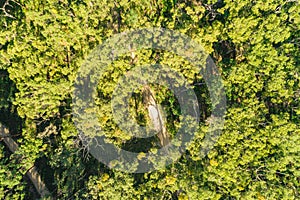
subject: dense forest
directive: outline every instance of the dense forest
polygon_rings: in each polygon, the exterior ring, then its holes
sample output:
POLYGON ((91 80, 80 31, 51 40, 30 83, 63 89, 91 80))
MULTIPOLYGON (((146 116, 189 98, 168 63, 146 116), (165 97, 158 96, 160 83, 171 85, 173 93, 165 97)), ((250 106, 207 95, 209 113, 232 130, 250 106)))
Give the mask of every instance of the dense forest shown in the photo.
POLYGON ((300 65, 300 8, 298 0, 115 0, 0 0, 0 194, 0 199, 132 199, 190 200, 211 199, 300 199, 300 65), (138 157, 133 161, 124 156, 114 159, 121 148, 123 152, 132 152, 138 157), (110 148, 94 151, 97 142, 113 145, 117 150, 110 148), (187 92, 177 95, 181 84, 187 92), (148 137, 138 137, 145 129, 148 137), (109 163, 100 159, 101 155, 109 159, 109 163), (161 163, 160 158, 167 158, 161 163))

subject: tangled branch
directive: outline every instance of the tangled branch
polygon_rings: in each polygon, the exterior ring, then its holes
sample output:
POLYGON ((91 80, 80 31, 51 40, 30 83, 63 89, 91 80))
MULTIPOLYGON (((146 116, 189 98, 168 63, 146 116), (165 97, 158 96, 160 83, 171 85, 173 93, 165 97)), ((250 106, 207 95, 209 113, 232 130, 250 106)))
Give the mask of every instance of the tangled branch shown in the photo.
POLYGON ((10 18, 15 19, 15 17, 9 13, 14 7, 13 6, 11 3, 13 3, 20 6, 20 4, 14 0, 5 0, 4 3, 2 1, 1 4, 2 5, 0 9, 3 12, 4 16, 5 17, 6 17, 10 18))

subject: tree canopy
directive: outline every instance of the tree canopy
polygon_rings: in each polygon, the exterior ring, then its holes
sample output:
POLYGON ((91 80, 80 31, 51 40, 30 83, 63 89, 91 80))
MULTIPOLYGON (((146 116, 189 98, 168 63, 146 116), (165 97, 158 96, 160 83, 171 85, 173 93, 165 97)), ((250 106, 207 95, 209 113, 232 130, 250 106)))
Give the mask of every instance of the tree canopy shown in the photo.
MULTIPOLYGON (((58 0, 2 0, 0 4, 0 110, 0 122, 10 130, 10 135, 19 144, 19 149, 12 154, 0 137, 0 199, 159 199, 300 199, 300 91, 299 42, 300 8, 298 0, 271 0, 261 1, 239 0, 120 0, 116 1, 108 0, 58 0), (90 155, 75 124, 72 109, 77 72, 94 49, 116 34, 141 28, 156 27, 175 30, 200 43, 216 65, 221 75, 225 89, 227 104, 224 128, 212 148, 205 157, 201 155, 201 149, 205 144, 204 139, 209 127, 213 105, 204 79, 189 61, 171 52, 154 49, 137 50, 121 55, 108 65, 96 88, 95 104, 97 108, 97 118, 108 139, 115 145, 128 151, 139 152, 142 160, 145 151, 153 151, 168 142, 157 137, 147 139, 135 138, 122 131, 114 121, 111 106, 112 97, 120 77, 136 67, 149 64, 167 65, 184 77, 191 86, 197 97, 199 106, 199 128, 193 140, 177 161, 162 169, 143 173, 127 173, 108 167, 90 155), (32 184, 24 175, 32 166, 36 166, 51 195, 39 197, 32 184)), ((129 111, 139 125, 144 126, 150 123, 152 117, 148 114, 149 102, 153 101, 164 110, 164 134, 172 139, 180 127, 181 111, 179 101, 171 90, 159 84, 149 84, 148 93, 155 97, 145 102, 145 88, 136 88, 129 101, 130 106, 129 111)))

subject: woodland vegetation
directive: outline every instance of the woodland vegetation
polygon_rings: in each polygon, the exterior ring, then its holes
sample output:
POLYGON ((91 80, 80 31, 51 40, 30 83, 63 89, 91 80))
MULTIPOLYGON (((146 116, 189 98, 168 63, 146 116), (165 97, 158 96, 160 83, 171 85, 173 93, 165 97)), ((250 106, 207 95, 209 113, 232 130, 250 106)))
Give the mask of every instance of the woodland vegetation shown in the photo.
MULTIPOLYGON (((0 0, 0 123, 9 129, 9 134, 20 147, 13 154, 4 142, 2 132, 0 140, 0 199, 128 199, 197 199, 257 199, 261 200, 274 199, 300 199, 300 89, 299 44, 300 8, 298 0, 116 0, 0 0), (150 50, 135 51, 134 60, 130 53, 121 56, 108 67, 97 88, 98 94, 95 101, 99 109, 98 117, 103 129, 112 142, 128 150, 139 152, 158 143, 138 141, 122 132, 113 121, 110 104, 111 96, 120 76, 128 70, 140 65, 155 63, 166 64, 181 73, 193 87, 201 106, 200 115, 199 130, 191 144, 177 161, 163 169, 145 173, 126 173, 109 168, 91 156, 81 141, 74 123, 72 112, 72 93, 77 71, 92 50, 115 34, 143 27, 160 27, 178 31, 185 34, 202 45, 212 58, 219 70, 224 83, 227 101, 226 117, 222 133, 209 153, 202 158, 200 153, 212 108, 208 91, 203 80, 184 59, 169 52, 150 50), (51 195, 40 196, 26 174, 34 165, 37 169, 51 195)), ((171 139, 176 132, 180 118, 180 109, 172 91, 158 85, 150 86, 155 94, 155 101, 166 109, 166 129, 171 139)), ((133 95, 130 109, 139 124, 144 125, 149 121, 143 101, 143 91, 140 87, 133 95)))

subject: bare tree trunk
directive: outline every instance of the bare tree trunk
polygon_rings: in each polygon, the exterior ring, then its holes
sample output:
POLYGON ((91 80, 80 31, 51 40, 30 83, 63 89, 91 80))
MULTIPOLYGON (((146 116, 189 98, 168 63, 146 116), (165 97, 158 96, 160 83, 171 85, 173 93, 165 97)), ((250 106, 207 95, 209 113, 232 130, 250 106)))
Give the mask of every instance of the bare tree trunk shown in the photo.
POLYGON ((160 144, 162 147, 167 145, 170 141, 170 138, 168 133, 167 132, 166 127, 163 120, 161 110, 159 105, 155 103, 157 102, 156 101, 154 97, 154 93, 153 93, 148 85, 145 85, 143 89, 143 100, 146 107, 147 107, 149 116, 151 120, 155 130, 156 130, 158 138, 159 138, 160 144))

